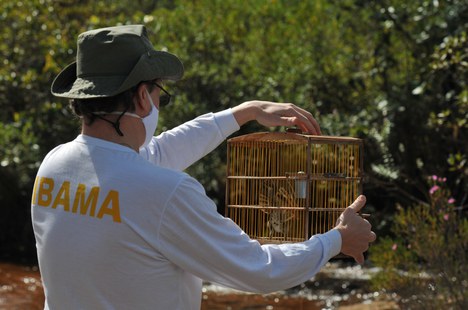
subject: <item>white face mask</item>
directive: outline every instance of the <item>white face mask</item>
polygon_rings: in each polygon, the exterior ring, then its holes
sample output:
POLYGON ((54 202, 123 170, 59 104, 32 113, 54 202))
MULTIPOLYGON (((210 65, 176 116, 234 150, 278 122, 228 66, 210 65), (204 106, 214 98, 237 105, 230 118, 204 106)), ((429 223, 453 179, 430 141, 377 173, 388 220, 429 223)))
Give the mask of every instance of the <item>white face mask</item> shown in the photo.
POLYGON ((127 115, 136 117, 141 119, 143 123, 145 129, 146 135, 144 143, 139 148, 143 148, 147 146, 150 142, 151 141, 157 127, 158 123, 159 110, 155 107, 154 103, 148 91, 149 90, 146 90, 151 106, 151 110, 149 114, 146 116, 142 118, 135 114, 131 113, 126 113, 127 115))
MULTIPOLYGON (((151 105, 151 110, 149 114, 143 118, 136 114, 128 112, 125 112, 124 115, 126 115, 141 119, 143 123, 145 130, 146 135, 144 143, 139 148, 143 148, 147 146, 150 142, 154 134, 157 127, 159 111, 155 106, 153 101, 147 89, 146 91, 151 105)), ((123 113, 115 111, 110 113, 106 112, 94 112, 93 114, 97 115, 110 114, 117 114, 121 115, 123 113)), ((115 126, 113 123, 106 119, 103 119, 111 123, 115 126)))

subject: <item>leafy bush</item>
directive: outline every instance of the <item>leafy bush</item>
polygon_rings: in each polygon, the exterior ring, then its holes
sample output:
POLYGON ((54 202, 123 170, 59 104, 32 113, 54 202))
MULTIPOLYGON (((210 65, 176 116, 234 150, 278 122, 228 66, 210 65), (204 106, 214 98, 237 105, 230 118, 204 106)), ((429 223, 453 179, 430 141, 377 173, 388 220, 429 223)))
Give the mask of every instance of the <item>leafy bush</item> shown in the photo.
POLYGON ((468 219, 464 210, 458 207, 447 186, 445 179, 433 175, 430 179, 429 203, 407 208, 400 208, 395 216, 392 231, 395 237, 385 237, 376 246, 371 248, 371 259, 378 266, 382 267, 382 271, 372 280, 375 288, 398 292, 406 306, 424 309, 441 309, 447 307, 453 309, 468 309, 468 268, 467 264, 468 254, 468 219))

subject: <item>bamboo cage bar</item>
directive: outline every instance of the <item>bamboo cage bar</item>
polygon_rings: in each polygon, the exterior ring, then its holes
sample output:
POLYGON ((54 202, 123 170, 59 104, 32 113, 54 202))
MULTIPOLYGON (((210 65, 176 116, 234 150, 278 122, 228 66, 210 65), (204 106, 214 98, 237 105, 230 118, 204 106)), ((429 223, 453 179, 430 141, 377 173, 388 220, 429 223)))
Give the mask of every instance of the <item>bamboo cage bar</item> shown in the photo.
POLYGON ((252 238, 262 243, 276 243, 297 242, 309 239, 312 235, 326 232, 333 227, 342 211, 353 202, 362 191, 363 151, 362 140, 349 137, 316 136, 293 133, 256 133, 228 139, 226 193, 226 215, 236 223, 252 238))

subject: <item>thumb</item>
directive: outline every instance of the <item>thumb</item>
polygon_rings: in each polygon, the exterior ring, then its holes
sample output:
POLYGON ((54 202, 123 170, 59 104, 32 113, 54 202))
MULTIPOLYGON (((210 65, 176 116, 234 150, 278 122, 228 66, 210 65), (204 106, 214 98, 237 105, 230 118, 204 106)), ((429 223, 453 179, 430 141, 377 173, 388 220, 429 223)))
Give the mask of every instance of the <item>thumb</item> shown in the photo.
POLYGON ((279 118, 282 125, 285 126, 291 126, 298 125, 297 122, 297 117, 291 116, 280 116, 279 118))
POLYGON ((364 195, 360 195, 348 208, 349 208, 356 212, 357 213, 363 208, 366 202, 366 198, 364 195))
POLYGON ((273 126, 293 126, 294 124, 294 120, 292 117, 288 117, 274 114, 269 114, 271 115, 262 115, 261 117, 257 118, 257 122, 264 126, 270 127, 273 126))

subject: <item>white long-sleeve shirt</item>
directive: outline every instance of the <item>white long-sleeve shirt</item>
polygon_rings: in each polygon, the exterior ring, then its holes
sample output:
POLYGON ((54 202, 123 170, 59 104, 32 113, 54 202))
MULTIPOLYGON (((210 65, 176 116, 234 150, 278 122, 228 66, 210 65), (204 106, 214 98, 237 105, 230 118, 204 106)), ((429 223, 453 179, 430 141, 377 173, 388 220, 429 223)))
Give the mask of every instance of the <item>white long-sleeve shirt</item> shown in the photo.
POLYGON ((200 309, 202 279, 237 289, 255 292, 269 292, 294 286, 311 278, 333 256, 339 253, 341 246, 341 236, 336 229, 302 243, 278 245, 261 245, 247 236, 235 223, 217 213, 215 204, 207 197, 202 186, 195 180, 181 171, 208 153, 239 128, 230 110, 207 114, 154 138, 150 145, 138 153, 124 146, 83 135, 68 143, 57 147, 46 156, 37 174, 32 201, 32 217, 40 268, 46 295, 45 309, 200 309))

